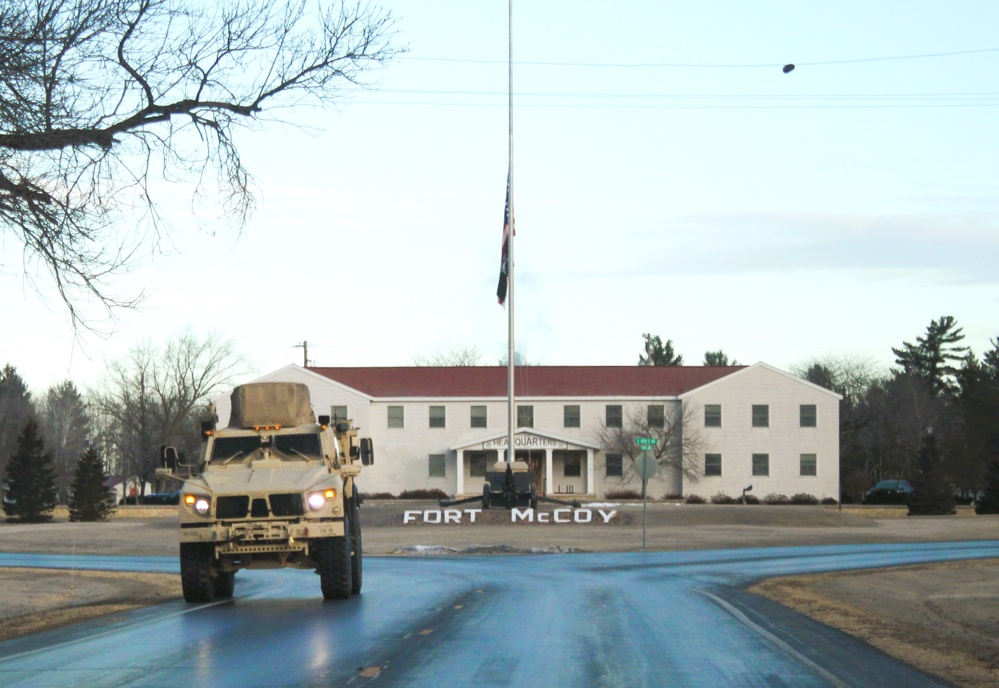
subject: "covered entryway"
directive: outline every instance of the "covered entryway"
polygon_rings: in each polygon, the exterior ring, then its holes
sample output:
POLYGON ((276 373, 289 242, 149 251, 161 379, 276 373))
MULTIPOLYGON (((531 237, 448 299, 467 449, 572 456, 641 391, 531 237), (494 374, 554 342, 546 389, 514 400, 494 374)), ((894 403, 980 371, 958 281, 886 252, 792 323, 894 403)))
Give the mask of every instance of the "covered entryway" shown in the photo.
MULTIPOLYGON (((514 435, 515 460, 525 462, 534 476, 539 495, 570 495, 595 494, 594 477, 594 454, 600 447, 576 440, 572 440, 533 430, 522 429, 514 435)), ((487 472, 498 462, 507 460, 508 436, 504 434, 488 436, 450 448, 456 455, 457 463, 456 496, 480 493, 487 472)))

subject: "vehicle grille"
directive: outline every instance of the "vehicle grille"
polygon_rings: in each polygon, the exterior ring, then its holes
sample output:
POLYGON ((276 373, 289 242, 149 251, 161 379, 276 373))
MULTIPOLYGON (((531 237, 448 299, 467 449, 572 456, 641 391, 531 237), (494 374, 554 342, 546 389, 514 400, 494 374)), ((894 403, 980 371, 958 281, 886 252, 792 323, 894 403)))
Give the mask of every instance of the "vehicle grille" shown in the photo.
POLYGON ((278 517, 291 516, 299 516, 305 514, 305 505, 302 493, 291 493, 289 494, 274 494, 269 496, 271 514, 278 517))
POLYGON ((217 499, 216 510, 216 517, 222 520, 245 519, 248 515, 254 518, 301 516, 305 514, 305 503, 302 494, 298 493, 270 495, 268 499, 256 498, 251 502, 249 496, 244 495, 236 496, 222 496, 217 499))
POLYGON ((246 517, 249 505, 249 497, 244 495, 242 496, 223 496, 218 498, 216 506, 216 517, 220 519, 240 519, 246 517))

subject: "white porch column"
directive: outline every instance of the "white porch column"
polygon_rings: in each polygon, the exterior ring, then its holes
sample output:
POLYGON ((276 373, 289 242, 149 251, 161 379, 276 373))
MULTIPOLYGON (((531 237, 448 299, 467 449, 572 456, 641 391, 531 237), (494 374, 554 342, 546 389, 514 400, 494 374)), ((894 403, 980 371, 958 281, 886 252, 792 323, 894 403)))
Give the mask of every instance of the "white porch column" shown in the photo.
POLYGON ((464 450, 460 449, 457 452, 456 468, 457 473, 456 478, 456 490, 455 495, 460 497, 464 492, 464 472, 465 467, 464 454, 464 450))
POLYGON ((546 496, 552 494, 551 488, 553 485, 553 464, 552 449, 545 449, 545 486, 544 493, 546 496))
POLYGON ((594 454, 593 450, 588 448, 587 450, 586 465, 586 484, 585 488, 587 493, 596 495, 594 481, 595 472, 594 461, 594 454))

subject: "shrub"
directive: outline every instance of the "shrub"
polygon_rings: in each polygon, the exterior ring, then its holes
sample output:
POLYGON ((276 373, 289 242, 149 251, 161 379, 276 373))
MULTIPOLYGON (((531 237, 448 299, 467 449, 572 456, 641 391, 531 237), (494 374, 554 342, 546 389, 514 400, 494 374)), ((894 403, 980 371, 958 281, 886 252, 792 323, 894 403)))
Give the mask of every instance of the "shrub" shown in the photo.
POLYGON ((711 497, 710 501, 714 504, 732 504, 736 503, 736 499, 722 492, 720 492, 711 497))
POLYGON ((450 499, 450 495, 436 488, 434 489, 419 489, 403 491, 399 495, 398 499, 413 500, 429 500, 450 499))
POLYGON ((821 504, 826 505, 837 505, 837 502, 838 503, 836 499, 831 497, 826 497, 821 500, 821 504))
POLYGON ((668 493, 663 496, 662 500, 671 500, 678 501, 676 500, 682 501, 684 498, 682 494, 678 493, 668 493))
POLYGON ((643 498, 640 492, 633 490, 614 490, 606 493, 605 497, 608 499, 619 500, 639 500, 643 498))
POLYGON ((756 505, 760 504, 760 499, 754 495, 748 493, 744 495, 745 500, 745 504, 750 505, 756 505))
POLYGON ((772 505, 785 505, 790 503, 789 499, 786 495, 778 493, 769 493, 763 500, 765 504, 772 505))
POLYGON ((818 499, 813 495, 805 493, 796 493, 790 499, 790 503, 796 505, 814 505, 818 504, 818 499))
POLYGON ((703 504, 707 501, 702 497, 698 495, 694 494, 689 494, 685 499, 685 503, 690 504, 703 504))

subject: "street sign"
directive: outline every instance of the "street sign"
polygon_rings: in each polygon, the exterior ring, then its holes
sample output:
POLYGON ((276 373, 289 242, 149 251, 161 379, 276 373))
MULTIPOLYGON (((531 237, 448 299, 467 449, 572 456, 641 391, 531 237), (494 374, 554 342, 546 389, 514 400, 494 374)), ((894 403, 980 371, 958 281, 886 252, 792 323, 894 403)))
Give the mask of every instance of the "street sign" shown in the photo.
POLYGON ((635 442, 638 446, 643 447, 649 447, 658 445, 658 440, 656 438, 646 437, 636 437, 635 442))
POLYGON ((636 470, 643 481, 647 481, 654 477, 658 467, 658 463, 655 456, 646 451, 642 451, 640 455, 635 460, 636 470))

